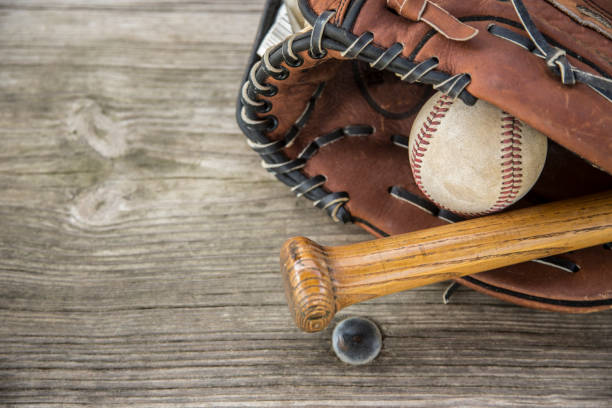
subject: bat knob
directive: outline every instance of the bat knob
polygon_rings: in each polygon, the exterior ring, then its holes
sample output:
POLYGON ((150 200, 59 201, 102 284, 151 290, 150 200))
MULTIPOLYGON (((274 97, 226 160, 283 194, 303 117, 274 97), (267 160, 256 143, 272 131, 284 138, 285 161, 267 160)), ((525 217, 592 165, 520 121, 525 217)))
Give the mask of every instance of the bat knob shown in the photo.
POLYGON ((331 280, 325 248, 304 237, 294 237, 285 242, 281 251, 281 272, 283 276, 286 298, 297 327, 306 332, 314 332, 326 329, 336 313, 336 306, 334 290, 331 280))

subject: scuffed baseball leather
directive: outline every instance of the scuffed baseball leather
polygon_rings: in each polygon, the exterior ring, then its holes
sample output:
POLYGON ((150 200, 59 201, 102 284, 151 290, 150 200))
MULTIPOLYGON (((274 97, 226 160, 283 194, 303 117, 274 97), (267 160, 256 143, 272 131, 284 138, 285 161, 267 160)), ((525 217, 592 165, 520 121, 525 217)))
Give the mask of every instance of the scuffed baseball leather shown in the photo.
MULTIPOLYGON (((435 91, 430 84, 402 82, 392 71, 372 69, 366 60, 345 58, 341 49, 328 48, 323 58, 313 58, 308 50, 297 53, 304 63, 297 68, 281 62, 289 77, 266 77, 262 87, 271 86, 275 92, 254 91, 248 85, 245 91, 251 102, 265 101, 268 109, 251 108, 242 93, 238 106, 238 122, 272 173, 287 162, 291 165, 306 152, 316 151, 296 168, 275 175, 299 193, 300 174, 311 180, 321 175, 326 179, 320 188, 329 193, 342 193, 327 209, 341 220, 354 222, 377 236, 397 234, 444 224, 443 220, 392 194, 399 189, 424 199, 412 177, 407 151, 397 141, 409 135, 413 120, 420 107, 435 91), (324 136, 350 126, 368 127, 373 131, 362 134, 351 133, 320 146, 324 136), (297 136, 277 152, 267 149, 267 145, 283 142, 296 128, 297 136)), ((336 10, 328 23, 358 37, 368 33, 373 33, 372 45, 385 50, 402 43, 401 57, 419 63, 435 56, 440 63, 435 69, 450 76, 468 74, 470 81, 460 99, 474 97, 485 100, 508 112, 546 135, 550 141, 547 161, 539 180, 531 191, 511 209, 612 189, 612 114, 612 104, 584 84, 564 85, 549 69, 543 59, 488 31, 489 25, 493 23, 525 36, 511 3, 493 0, 473 2, 457 0, 438 0, 431 2, 478 33, 465 41, 452 40, 426 22, 402 14, 398 8, 401 2, 378 0, 361 1, 359 11, 354 8, 358 0, 302 0, 301 6, 310 25, 315 25, 317 17, 329 10, 336 10)), ((459 279, 460 283, 502 299, 536 308, 568 312, 587 312, 612 308, 612 252, 603 246, 570 253, 562 256, 578 265, 579 271, 573 274, 553 267, 531 262, 459 279)), ((566 13, 558 4, 571 1, 531 1, 523 1, 537 28, 549 41, 566 50, 570 64, 586 72, 609 78, 612 73, 612 50, 605 23, 598 30, 566 13)), ((257 41, 267 29, 280 2, 271 0, 257 41)), ((572 6, 590 7, 590 1, 574 1, 572 6)), ((254 55, 248 71, 255 64, 265 65, 254 55)), ((335 41, 323 39, 323 44, 335 45, 335 41)), ((607 16, 598 8, 599 16, 607 16)))

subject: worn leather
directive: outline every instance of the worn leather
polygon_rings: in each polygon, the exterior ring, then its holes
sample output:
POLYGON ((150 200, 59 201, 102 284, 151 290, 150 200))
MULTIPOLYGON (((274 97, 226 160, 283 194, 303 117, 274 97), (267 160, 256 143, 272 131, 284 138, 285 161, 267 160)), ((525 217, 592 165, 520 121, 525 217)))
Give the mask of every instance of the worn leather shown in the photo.
MULTIPOLYGON (((479 34, 468 42, 454 43, 440 35, 435 35, 414 55, 417 62, 436 56, 440 62, 440 69, 453 74, 469 73, 472 79, 468 89, 470 93, 493 104, 519 118, 565 147, 601 167, 608 172, 612 172, 612 138, 607 134, 612 124, 609 105, 603 102, 600 96, 581 83, 569 89, 560 83, 557 77, 550 74, 541 59, 530 53, 517 51, 517 46, 489 34, 486 27, 493 21, 493 17, 518 21, 513 8, 508 2, 492 1, 479 2, 478 8, 471 2, 455 0, 440 0, 436 2, 455 17, 475 16, 492 17, 484 21, 470 22, 472 26, 479 30, 479 34)), ((540 31, 580 54, 608 72, 612 72, 612 48, 608 39, 589 28, 576 24, 568 15, 546 2, 529 0, 526 5, 540 31)), ((386 49, 396 42, 406 44, 404 55, 408 58, 429 28, 427 24, 420 22, 412 23, 390 11, 384 0, 369 0, 364 5, 352 31, 358 35, 366 31, 375 32, 375 42, 386 49)), ((597 73, 593 69, 570 56, 572 64, 588 72, 597 73)))
POLYGON ((606 36, 612 40, 612 1, 606 0, 546 0, 550 3, 582 25, 592 28, 606 36))
MULTIPOLYGON (((611 104, 581 83, 569 88, 548 72, 543 60, 507 41, 492 36, 487 30, 488 23, 517 19, 510 4, 498 1, 467 2, 458 0, 441 0, 434 2, 455 17, 481 16, 467 23, 479 31, 470 41, 456 42, 435 33, 426 41, 421 41, 432 29, 428 24, 411 20, 387 8, 387 0, 368 0, 364 4, 351 30, 356 36, 368 31, 374 33, 374 45, 386 48, 399 41, 405 45, 403 55, 421 61, 433 56, 438 57, 441 70, 452 74, 469 73, 472 80, 466 89, 473 95, 491 103, 519 118, 546 135, 550 140, 547 161, 539 180, 530 192, 511 209, 612 189, 612 125, 611 104)), ((377 236, 402 233, 444 224, 445 222, 390 194, 389 189, 395 185, 423 198, 412 177, 407 150, 393 143, 392 135, 408 136, 418 109, 435 92, 429 85, 402 83, 393 73, 374 70, 364 63, 344 59, 339 52, 330 50, 324 59, 313 60, 306 51, 299 54, 306 62, 299 68, 285 67, 291 72, 287 79, 266 81, 279 89, 275 96, 265 97, 273 106, 267 114, 278 118, 278 128, 266 134, 270 141, 281 140, 301 116, 308 102, 321 83, 326 84, 299 136, 282 152, 290 159, 296 158, 313 140, 347 125, 371 125, 375 131, 370 135, 344 137, 322 147, 306 163, 302 171, 309 177, 326 175, 325 189, 331 192, 346 192, 350 198, 345 205, 356 223, 377 236)), ((602 246, 564 255, 579 265, 580 271, 574 274, 536 263, 530 262, 461 279, 461 283, 497 297, 530 307, 569 312, 586 312, 612 308, 612 252, 602 246)), ((539 30, 563 46, 591 61, 608 75, 612 75, 612 48, 608 39, 596 30, 580 24, 561 10, 544 1, 524 1, 539 30)), ((350 1, 308 0, 308 5, 318 14, 330 9, 337 10, 331 24, 342 25, 350 1)), ((592 67, 570 56, 572 65, 597 74, 592 67)), ((508 29, 522 32, 507 24, 508 29)))
POLYGON ((410 1, 400 0, 387 0, 387 4, 390 9, 394 10, 400 15, 414 22, 423 21, 446 38, 457 41, 466 41, 478 34, 478 30, 460 21, 434 2, 427 0, 410 1))

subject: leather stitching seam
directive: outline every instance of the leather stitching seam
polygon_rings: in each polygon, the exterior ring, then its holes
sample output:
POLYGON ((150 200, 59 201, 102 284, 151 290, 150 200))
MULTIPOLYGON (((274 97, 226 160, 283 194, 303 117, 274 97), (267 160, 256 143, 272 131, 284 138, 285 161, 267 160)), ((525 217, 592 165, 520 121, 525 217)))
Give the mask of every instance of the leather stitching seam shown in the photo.
POLYGON ((444 118, 450 106, 453 102, 448 96, 442 95, 436 102, 417 134, 415 143, 411 152, 412 170, 415 182, 421 191, 433 202, 437 205, 443 208, 440 204, 435 201, 428 192, 422 182, 421 168, 425 154, 427 151, 427 147, 430 143, 429 139, 433 138, 438 129, 437 127, 440 123, 440 119, 444 118))
POLYGON ((501 210, 514 202, 519 192, 522 185, 522 155, 521 151, 522 127, 522 123, 513 116, 504 111, 501 120, 501 125, 502 131, 501 135, 502 139, 500 142, 501 146, 501 154, 500 159, 502 183, 498 197, 495 203, 490 207, 489 211, 497 211, 501 210))

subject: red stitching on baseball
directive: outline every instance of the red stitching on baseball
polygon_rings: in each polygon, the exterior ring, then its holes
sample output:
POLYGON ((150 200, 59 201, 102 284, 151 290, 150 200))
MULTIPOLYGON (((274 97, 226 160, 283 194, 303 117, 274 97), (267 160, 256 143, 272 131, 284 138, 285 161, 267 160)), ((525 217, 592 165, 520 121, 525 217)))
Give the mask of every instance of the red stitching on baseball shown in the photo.
POLYGON ((442 208, 430 195, 425 188, 422 182, 421 173, 421 168, 422 158, 427 150, 427 146, 431 143, 427 139, 433 138, 434 133, 438 130, 437 126, 442 122, 436 119, 440 119, 444 118, 449 109, 448 107, 454 103, 447 95, 442 95, 435 103, 426 119, 422 124, 421 128, 417 134, 414 146, 411 151, 412 171, 415 181, 420 190, 432 201, 442 208))
POLYGON ((501 171, 503 180, 499 195, 495 203, 490 207, 489 211, 498 211, 503 209, 514 202, 520 190, 522 182, 522 157, 521 152, 522 124, 518 119, 506 112, 503 112, 502 123, 501 127, 504 131, 500 134, 503 136, 510 136, 500 141, 502 146, 501 151, 502 167, 501 171))

